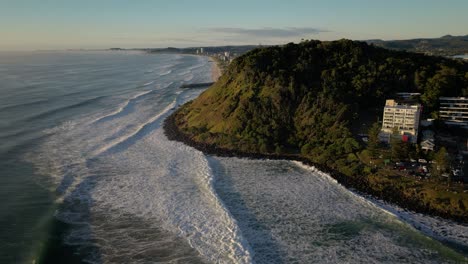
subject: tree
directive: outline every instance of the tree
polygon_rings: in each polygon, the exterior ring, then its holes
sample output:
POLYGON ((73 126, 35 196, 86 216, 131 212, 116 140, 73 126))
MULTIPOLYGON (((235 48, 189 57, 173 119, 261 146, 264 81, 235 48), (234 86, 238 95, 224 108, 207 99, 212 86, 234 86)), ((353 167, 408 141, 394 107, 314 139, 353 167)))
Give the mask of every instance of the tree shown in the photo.
MULTIPOLYGON (((183 130, 195 128, 190 135, 202 143, 211 144, 228 149, 240 149, 253 152, 272 153, 296 152, 299 148, 304 156, 327 163, 343 158, 360 148, 351 132, 358 127, 355 121, 375 114, 376 107, 381 108, 384 100, 399 91, 420 92, 427 111, 436 110, 439 97, 461 95, 464 88, 468 94, 468 64, 442 58, 410 53, 398 52, 370 46, 365 43, 342 40, 332 42, 304 41, 299 44, 289 44, 281 46, 264 47, 245 53, 230 64, 223 78, 178 113, 176 123, 183 130)), ((401 142, 399 134, 393 146, 393 159, 408 158, 406 151, 409 144, 401 142)), ((368 148, 370 157, 378 156, 378 126, 370 131, 368 148)))
POLYGON ((402 160, 407 158, 409 153, 409 143, 405 142, 402 141, 401 136, 397 128, 395 127, 391 136, 390 142, 391 148, 391 158, 394 160, 402 160))
POLYGON ((375 122, 370 128, 368 131, 368 142, 367 149, 369 152, 372 158, 374 158, 376 157, 378 153, 379 142, 380 124, 379 126, 378 122, 375 122))
POLYGON ((432 174, 440 179, 441 179, 442 174, 448 170, 449 164, 448 155, 446 150, 445 147, 441 147, 434 157, 434 162, 432 166, 432 174))
POLYGON ((390 140, 391 152, 391 158, 394 160, 399 160, 401 155, 402 150, 401 141, 401 136, 398 130, 399 129, 395 127, 393 130, 390 140))

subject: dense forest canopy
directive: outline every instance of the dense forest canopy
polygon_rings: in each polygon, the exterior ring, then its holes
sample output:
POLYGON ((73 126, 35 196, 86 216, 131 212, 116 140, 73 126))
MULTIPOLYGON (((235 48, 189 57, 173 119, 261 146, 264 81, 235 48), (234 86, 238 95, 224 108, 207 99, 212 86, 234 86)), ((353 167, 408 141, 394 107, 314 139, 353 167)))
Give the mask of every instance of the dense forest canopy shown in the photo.
POLYGON ((319 163, 338 162, 339 157, 343 157, 359 148, 359 144, 354 138, 350 130, 353 120, 371 109, 383 108, 385 99, 390 98, 397 92, 420 92, 426 114, 437 110, 439 96, 468 96, 468 62, 399 51, 388 50, 361 42, 346 40, 324 42, 310 40, 297 44, 260 48, 251 51, 233 61, 223 76, 197 99, 181 108, 176 114, 178 126, 195 140, 225 148, 233 148, 248 152, 272 153, 299 152, 319 163))

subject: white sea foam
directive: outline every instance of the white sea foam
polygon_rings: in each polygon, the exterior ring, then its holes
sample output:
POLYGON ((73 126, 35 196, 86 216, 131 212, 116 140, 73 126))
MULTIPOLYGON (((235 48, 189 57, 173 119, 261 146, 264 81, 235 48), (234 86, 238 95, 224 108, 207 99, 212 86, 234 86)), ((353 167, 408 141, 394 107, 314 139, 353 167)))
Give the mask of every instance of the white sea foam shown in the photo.
POLYGON ((109 121, 115 118, 130 114, 134 109, 135 105, 140 101, 144 99, 149 96, 152 96, 153 94, 165 89, 175 83, 171 81, 170 82, 159 83, 155 85, 154 89, 150 90, 141 91, 134 94, 132 91, 133 96, 128 94, 121 95, 122 99, 124 102, 120 104, 118 108, 114 110, 112 110, 108 113, 103 115, 99 114, 88 123, 94 123, 98 122, 109 121), (130 96, 129 100, 127 98, 130 96))
POLYGON ((136 257, 146 262, 154 255, 156 260, 168 252, 172 252, 167 261, 190 257, 189 262, 195 262, 198 254, 205 260, 221 263, 252 263, 251 252, 235 221, 214 192, 212 183, 213 175, 204 154, 182 144, 167 140, 161 127, 163 119, 177 106, 197 96, 201 91, 197 89, 173 90, 166 86, 160 90, 140 92, 132 96, 110 113, 99 116, 86 116, 46 132, 51 135, 40 147, 38 151, 28 156, 28 160, 34 163, 43 174, 50 175, 56 182, 56 186, 64 205, 57 213, 56 217, 75 226, 65 240, 68 244, 88 248, 91 252, 86 261, 121 262, 134 262, 136 257), (165 252, 154 253, 157 248, 166 248, 165 252), (134 111, 125 112, 131 103, 134 111), (95 258, 93 251, 94 246, 98 247, 95 258), (147 237, 145 233, 154 234, 154 238, 147 237), (135 233, 135 238, 125 237, 135 233), (175 246, 171 241, 180 241, 175 246), (119 255, 120 261, 113 258, 119 255), (190 253, 190 247, 196 250, 190 253))
POLYGON ((193 74, 188 74, 190 75, 185 76, 183 80, 185 81, 183 82, 188 82, 192 80, 193 80, 194 76, 193 74))
POLYGON ((403 221, 411 225, 425 234, 441 241, 457 245, 468 249, 468 226, 448 220, 437 217, 433 217, 426 215, 409 211, 399 207, 371 197, 367 197, 368 200, 373 202, 374 204, 398 217, 403 221))
MULTIPOLYGON (((426 215, 409 211, 370 196, 364 196, 355 192, 351 192, 359 199, 364 203, 370 204, 376 206, 384 212, 398 218, 418 230, 431 237, 440 241, 458 245, 467 249, 468 249, 468 226, 463 224, 456 223, 452 221, 426 215)), ((319 171, 314 167, 309 166, 297 161, 293 161, 293 163, 302 168, 309 170, 329 179, 335 182, 337 181, 329 175, 319 171)))
POLYGON ((189 74, 192 72, 189 70, 185 71, 183 71, 177 74, 179 76, 184 76, 189 74))
POLYGON ((138 142, 124 152, 115 153, 104 159, 115 165, 115 169, 130 170, 129 174, 123 182, 120 178, 117 185, 113 180, 100 182, 92 196, 99 204, 145 218, 156 218, 164 225, 165 229, 177 231, 181 237, 186 237, 190 244, 202 254, 212 261, 250 263, 250 255, 247 244, 243 239, 237 225, 213 191, 211 183, 213 175, 203 154, 179 143, 168 141, 164 136, 162 130, 158 129, 146 139, 138 142), (148 199, 148 197, 155 197, 155 199, 148 199))
POLYGON ((172 70, 169 70, 159 73, 160 76, 163 76, 168 75, 172 73, 172 70))
POLYGON ((110 113, 95 119, 96 120, 91 121, 91 123, 99 122, 101 121, 117 115, 120 114, 125 114, 125 110, 127 109, 127 111, 134 102, 135 104, 135 100, 139 98, 152 92, 154 90, 149 90, 147 91, 143 91, 138 93, 134 96, 123 103, 115 110, 110 113))
POLYGON ((144 84, 143 85, 143 86, 147 86, 152 84, 156 81, 152 81, 148 82, 144 84))
MULTIPOLYGON (((106 100, 113 109, 107 113, 84 116, 44 132, 49 136, 28 158, 41 172, 55 181, 57 191, 63 202, 55 217, 72 225, 72 229, 66 237, 66 243, 88 250, 86 261, 92 263, 117 263, 181 262, 196 263, 207 261, 217 263, 289 263, 344 262, 348 263, 405 262, 424 261, 428 263, 442 262, 446 260, 444 251, 456 254, 438 244, 364 198, 348 191, 327 175, 302 164, 285 161, 266 161, 229 158, 208 158, 202 153, 181 143, 166 140, 161 127, 163 120, 176 107, 196 97, 202 90, 196 89, 178 89, 167 83, 170 79, 178 85, 191 75, 199 82, 210 81, 209 68, 195 67, 191 73, 179 77, 175 71, 155 82, 153 91, 129 91, 106 100), (125 111, 129 104, 133 107, 133 111, 125 111)), ((207 59, 196 57, 196 66, 207 59)))
POLYGON ((349 191, 327 175, 301 163, 286 161, 254 160, 231 158, 211 158, 211 164, 216 178, 215 189, 233 216, 238 222, 239 227, 255 253, 253 260, 259 263, 282 263, 286 262, 311 263, 401 263, 423 262, 432 263, 448 262, 456 260, 463 261, 463 257, 436 241, 429 238, 396 217, 363 198, 349 191))
POLYGON ((109 149, 117 147, 122 144, 136 136, 140 133, 145 129, 149 129, 153 130, 156 122, 160 123, 162 118, 166 117, 170 110, 174 108, 176 105, 177 100, 176 99, 164 108, 163 111, 155 115, 145 122, 137 125, 135 129, 128 134, 118 138, 107 144, 103 146, 96 151, 91 154, 94 157, 102 154, 108 151, 109 149))

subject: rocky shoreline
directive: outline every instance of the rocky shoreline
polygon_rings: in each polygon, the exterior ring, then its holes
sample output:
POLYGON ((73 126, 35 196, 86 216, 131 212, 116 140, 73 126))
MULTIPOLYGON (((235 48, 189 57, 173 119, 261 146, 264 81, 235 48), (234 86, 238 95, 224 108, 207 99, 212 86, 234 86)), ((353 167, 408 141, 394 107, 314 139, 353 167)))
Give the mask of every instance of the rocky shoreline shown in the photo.
POLYGON ((190 146, 208 155, 224 157, 234 157, 256 159, 289 160, 298 161, 306 165, 314 167, 320 171, 329 175, 339 183, 347 188, 357 192, 363 195, 369 195, 377 199, 380 199, 398 206, 405 209, 433 216, 437 216, 460 223, 468 223, 468 219, 458 217, 442 212, 433 209, 424 204, 416 198, 409 199, 403 195, 399 189, 390 186, 381 191, 373 189, 366 178, 356 178, 347 176, 335 170, 323 165, 315 163, 304 157, 292 154, 275 154, 251 153, 217 147, 217 146, 195 141, 179 129, 176 123, 176 111, 165 119, 163 126, 164 132, 169 140, 178 141, 190 146))

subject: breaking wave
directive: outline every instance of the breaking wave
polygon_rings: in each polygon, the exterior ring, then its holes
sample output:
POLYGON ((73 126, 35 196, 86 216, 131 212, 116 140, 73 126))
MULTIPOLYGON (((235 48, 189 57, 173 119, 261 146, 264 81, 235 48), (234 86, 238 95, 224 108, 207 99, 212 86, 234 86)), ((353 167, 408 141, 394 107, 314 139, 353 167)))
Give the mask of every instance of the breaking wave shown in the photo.
MULTIPOLYGON (((62 207, 56 212, 56 218, 73 226, 65 240, 66 244, 76 246, 86 253, 86 262, 139 262, 156 261, 169 262, 187 258, 191 262, 199 262, 252 263, 252 253, 237 224, 213 189, 213 174, 204 154, 183 144, 167 140, 162 129, 162 122, 177 106, 197 96, 201 91, 197 89, 179 90, 170 84, 159 89, 135 93, 108 114, 84 116, 43 132, 48 136, 35 153, 30 153, 26 158, 34 164, 41 174, 49 175, 54 182, 62 207), (133 238, 125 238, 127 234, 134 234, 133 238), (155 234, 151 238, 144 234, 155 234)), ((117 100, 106 100, 113 103, 117 100)), ((204 74, 209 78, 209 72, 204 74)))

